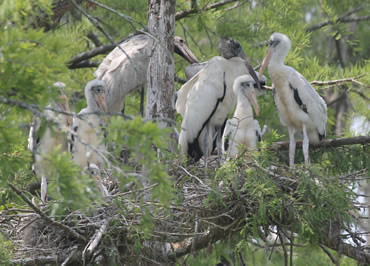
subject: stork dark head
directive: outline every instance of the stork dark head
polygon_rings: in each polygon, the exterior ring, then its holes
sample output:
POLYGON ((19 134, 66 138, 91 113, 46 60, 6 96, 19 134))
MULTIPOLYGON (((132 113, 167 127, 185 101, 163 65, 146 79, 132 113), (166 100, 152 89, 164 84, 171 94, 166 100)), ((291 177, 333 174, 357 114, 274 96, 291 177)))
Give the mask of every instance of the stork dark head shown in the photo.
POLYGON ((242 47, 238 41, 231 39, 224 38, 220 38, 218 41, 218 50, 220 55, 226 59, 229 59, 233 57, 239 57, 243 59, 244 59, 245 63, 246 66, 249 72, 249 73, 255 81, 257 85, 258 88, 261 89, 261 84, 251 64, 242 47))
POLYGON ((181 56, 182 57, 190 63, 199 63, 199 62, 195 56, 186 44, 184 40, 180 37, 179 36, 175 36, 174 39, 174 52, 181 56))

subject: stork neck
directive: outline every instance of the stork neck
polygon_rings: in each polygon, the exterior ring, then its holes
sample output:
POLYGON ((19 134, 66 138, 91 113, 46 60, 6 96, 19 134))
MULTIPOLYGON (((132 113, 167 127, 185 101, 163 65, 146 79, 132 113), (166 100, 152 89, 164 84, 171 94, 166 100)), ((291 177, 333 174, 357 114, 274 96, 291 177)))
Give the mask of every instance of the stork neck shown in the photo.
POLYGON ((282 53, 274 53, 271 58, 268 66, 269 68, 272 67, 277 66, 279 67, 284 65, 284 61, 287 55, 288 54, 282 53))
POLYGON ((240 122, 246 123, 250 121, 248 120, 253 120, 253 110, 251 105, 247 97, 242 94, 243 95, 238 95, 238 100, 236 109, 234 115, 234 117, 236 117, 242 121, 240 122))
POLYGON ((87 104, 87 109, 92 112, 99 111, 99 108, 95 99, 93 95, 89 94, 86 98, 87 104))

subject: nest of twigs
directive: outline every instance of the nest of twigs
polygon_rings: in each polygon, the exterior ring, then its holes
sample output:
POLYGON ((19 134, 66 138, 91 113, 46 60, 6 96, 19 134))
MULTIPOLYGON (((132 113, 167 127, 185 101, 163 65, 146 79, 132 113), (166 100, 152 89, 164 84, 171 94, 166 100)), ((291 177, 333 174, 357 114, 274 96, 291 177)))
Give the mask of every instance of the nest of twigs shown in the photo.
MULTIPOLYGON (((151 200, 150 191, 156 184, 126 186, 127 192, 114 186, 110 186, 110 196, 106 198, 104 203, 99 203, 88 211, 71 211, 57 217, 47 215, 48 205, 36 206, 23 192, 12 186, 13 190, 23 198, 27 204, 23 209, 7 210, 1 213, 2 233, 15 244, 15 253, 12 260, 12 264, 33 265, 49 264, 66 265, 96 264, 98 265, 172 263, 180 257, 208 246, 213 243, 248 227, 248 219, 258 211, 258 202, 251 198, 248 190, 243 186, 248 174, 248 170, 252 169, 270 177, 283 192, 293 196, 299 183, 299 177, 283 175, 285 168, 265 169, 255 163, 239 165, 233 182, 215 181, 214 171, 201 169, 192 166, 187 168, 174 164, 170 171, 175 180, 176 199, 168 206, 163 206, 157 201, 151 200), (141 226, 148 214, 150 214, 151 233, 147 234, 141 226)), ((277 219, 268 216, 269 224, 261 224, 261 238, 266 238, 268 226, 279 224, 280 228, 290 229, 289 213, 284 217, 277 219)), ((369 259, 367 253, 362 255, 364 260, 369 259)), ((110 177, 105 175, 106 183, 110 177)))

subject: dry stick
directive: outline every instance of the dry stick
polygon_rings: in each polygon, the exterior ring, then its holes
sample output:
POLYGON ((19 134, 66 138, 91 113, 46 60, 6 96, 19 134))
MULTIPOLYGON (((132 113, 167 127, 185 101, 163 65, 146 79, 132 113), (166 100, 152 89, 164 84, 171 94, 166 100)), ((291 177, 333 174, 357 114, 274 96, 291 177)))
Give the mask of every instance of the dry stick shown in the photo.
POLYGON ((74 255, 78 249, 77 245, 76 247, 75 245, 72 249, 72 250, 70 254, 64 261, 61 265, 62 266, 66 266, 67 264, 74 255))
POLYGON ((67 233, 73 236, 79 240, 83 242, 87 242, 86 238, 75 231, 71 228, 67 226, 56 221, 54 221, 37 207, 25 196, 23 192, 16 188, 12 183, 8 182, 8 184, 14 192, 22 198, 29 206, 47 222, 54 225, 58 227, 67 233))
POLYGON ((86 251, 88 257, 91 256, 91 255, 98 245, 103 235, 107 229, 108 226, 112 218, 112 217, 104 221, 102 225, 99 229, 99 230, 93 238, 91 243, 88 247, 86 251))
POLYGON ((313 85, 323 86, 330 85, 339 85, 343 83, 349 82, 353 82, 358 84, 362 86, 368 86, 356 80, 357 79, 367 75, 367 73, 353 77, 347 78, 335 80, 325 81, 311 81, 310 84, 313 85))

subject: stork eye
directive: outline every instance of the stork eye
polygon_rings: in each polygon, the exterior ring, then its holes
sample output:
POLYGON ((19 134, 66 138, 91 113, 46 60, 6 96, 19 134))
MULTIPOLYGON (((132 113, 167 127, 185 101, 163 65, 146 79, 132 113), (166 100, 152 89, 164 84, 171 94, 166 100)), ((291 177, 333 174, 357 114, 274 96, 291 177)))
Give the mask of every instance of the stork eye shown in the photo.
POLYGON ((184 40, 182 39, 180 39, 180 43, 184 43, 184 40))
POLYGON ((268 46, 272 46, 273 44, 273 40, 270 40, 269 44, 268 45, 268 46))

